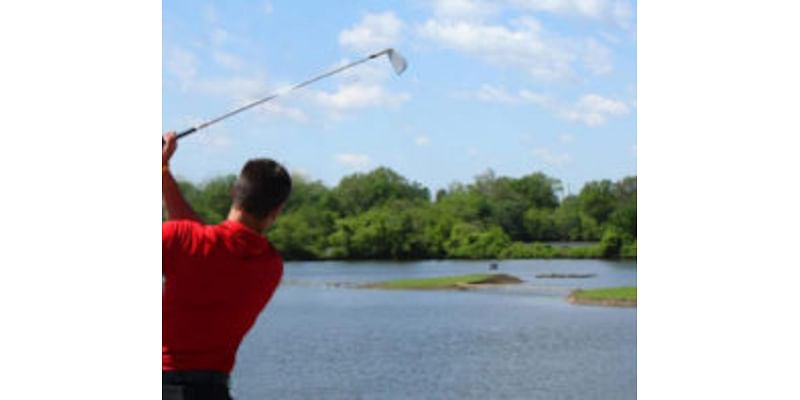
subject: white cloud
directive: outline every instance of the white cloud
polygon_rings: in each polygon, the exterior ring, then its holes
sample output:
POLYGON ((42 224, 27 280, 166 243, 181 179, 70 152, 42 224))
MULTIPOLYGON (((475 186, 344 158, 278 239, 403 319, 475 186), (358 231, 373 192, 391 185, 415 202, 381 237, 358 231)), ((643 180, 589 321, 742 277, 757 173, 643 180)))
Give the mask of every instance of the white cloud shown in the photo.
POLYGON ((582 58, 590 72, 597 73, 608 73, 612 67, 610 50, 595 40, 581 41, 562 37, 544 29, 537 19, 525 17, 513 20, 510 26, 485 24, 477 22, 430 19, 417 29, 420 36, 457 51, 477 57, 489 64, 501 67, 520 68, 535 78, 548 81, 569 79, 575 76, 573 64, 582 58))
POLYGON ((584 64, 589 71, 596 75, 603 75, 612 72, 613 66, 611 50, 593 39, 588 39, 585 43, 583 58, 584 64))
POLYGON ((501 67, 520 67, 535 77, 546 80, 563 79, 572 74, 571 64, 575 58, 573 52, 557 40, 546 39, 541 26, 535 19, 525 18, 516 21, 514 29, 499 25, 489 25, 462 21, 458 22, 429 20, 418 30, 421 35, 452 49, 481 58, 484 62, 501 67))
POLYGON ((263 3, 262 8, 263 12, 267 15, 271 15, 273 11, 273 7, 272 2, 268 0, 263 3))
POLYGON ((291 119, 295 121, 304 123, 309 121, 310 119, 303 111, 297 108, 289 107, 283 105, 274 101, 265 103, 259 107, 268 113, 273 115, 285 117, 291 119))
POLYGON ((212 57, 217 64, 229 70, 236 71, 241 70, 244 64, 242 60, 238 57, 230 53, 221 50, 213 51, 212 57))
MULTIPOLYGON (((167 72, 176 79, 183 91, 223 98, 244 104, 264 96, 271 90, 266 78, 262 76, 245 76, 230 78, 211 78, 201 77, 198 71, 198 60, 194 53, 179 47, 169 48, 165 57, 167 72)), ((245 67, 244 62, 236 56, 220 51, 213 51, 210 55, 214 62, 231 70, 239 70, 245 67)))
POLYGON ((195 78, 197 74, 197 59, 193 53, 180 47, 174 47, 167 52, 166 59, 166 63, 167 71, 177 79, 182 89, 183 90, 187 90, 191 83, 195 78))
POLYGON ((624 29, 629 29, 632 25, 635 17, 631 0, 479 0, 435 0, 429 2, 436 17, 442 19, 477 20, 483 20, 509 10, 527 12, 555 14, 561 16, 573 17, 615 24, 624 29))
POLYGON ((551 103, 551 99, 546 95, 523 89, 516 92, 510 92, 504 87, 485 84, 473 94, 467 94, 466 97, 489 103, 494 103, 510 105, 533 104, 545 107, 551 103))
POLYGON ((226 30, 218 27, 213 29, 210 35, 211 43, 216 46, 220 46, 223 45, 230 40, 233 36, 226 30))
POLYGON ((616 23, 621 27, 625 29, 630 29, 634 15, 632 7, 627 1, 615 1, 613 9, 612 14, 616 23))
POLYGON ((624 102, 603 97, 598 95, 591 94, 584 96, 572 107, 561 112, 562 117, 568 120, 581 122, 588 126, 598 126, 606 123, 609 117, 625 115, 630 111, 624 102))
POLYGON ((537 93, 527 90, 523 89, 518 92, 519 98, 524 102, 533 104, 538 105, 542 107, 550 107, 552 101, 549 96, 537 93))
POLYGON ((561 167, 571 162, 572 158, 568 153, 555 153, 550 150, 546 148, 538 148, 533 150, 534 156, 547 165, 558 167, 561 167))
POLYGON ((511 3, 519 7, 535 11, 542 11, 560 14, 566 14, 577 15, 590 18, 600 18, 609 6, 608 1, 600 0, 511 0, 511 3))
POLYGON ((264 96, 268 89, 266 79, 258 77, 243 77, 239 78, 207 79, 194 81, 190 89, 195 92, 222 97, 241 102, 248 102, 264 96))
POLYGON ((520 98, 514 94, 510 93, 503 87, 499 87, 487 84, 484 84, 474 95, 475 98, 481 101, 490 103, 511 104, 520 104, 520 98))
POLYGON ((480 0, 437 0, 433 2, 434 13, 437 17, 447 19, 451 18, 458 19, 482 19, 490 15, 495 14, 498 10, 496 4, 480 0))
MULTIPOLYGON (((375 107, 396 107, 408 101, 412 97, 406 92, 390 92, 383 85, 391 76, 385 65, 376 65, 377 63, 364 64, 355 69, 347 70, 335 78, 338 83, 333 90, 306 89, 302 93, 298 93, 296 96, 324 109, 332 119, 342 118, 348 113, 375 107)), ((351 60, 343 60, 330 68, 336 68, 348 64, 351 60)))
POLYGON ((526 10, 535 11, 547 12, 555 14, 573 16, 596 20, 601 20, 615 23, 621 27, 626 29, 630 27, 632 18, 634 17, 632 7, 629 0, 509 0, 508 2, 512 5, 526 10))
POLYGON ((424 135, 421 135, 415 138, 415 144, 418 146, 425 146, 429 145, 431 141, 429 137, 424 135))
POLYGON ((473 94, 466 96, 485 102, 512 105, 520 105, 531 104, 541 107, 562 118, 571 121, 580 122, 591 127, 602 125, 606 123, 610 117, 626 115, 629 111, 629 107, 622 101, 593 94, 584 95, 573 105, 568 105, 558 102, 548 95, 537 93, 523 89, 516 92, 509 92, 505 88, 485 84, 473 94))
POLYGON ((526 89, 522 89, 515 92, 508 91, 505 87, 488 84, 484 84, 474 94, 470 94, 466 97, 474 98, 481 101, 491 103, 506 104, 510 105, 533 104, 541 106, 547 106, 552 103, 552 99, 547 95, 531 91, 526 89))
MULTIPOLYGON (((331 91, 319 90, 309 90, 307 98, 324 108, 334 119, 342 117, 345 113, 374 107, 395 107, 409 100, 411 95, 403 92, 397 93, 390 92, 382 86, 386 80, 390 78, 389 69, 384 65, 375 63, 361 65, 358 69, 347 70, 337 77, 339 83, 335 90, 331 91)), ((341 32, 339 36, 339 44, 351 50, 362 52, 371 52, 394 46, 398 43, 405 28, 405 24, 391 10, 380 13, 368 13, 355 25, 341 32)), ((334 67, 339 67, 349 64, 351 60, 343 60, 334 67)))
POLYGON ((393 12, 389 12, 370 14, 365 15, 358 24, 349 29, 342 31, 339 36, 339 44, 343 46, 359 52, 366 51, 376 51, 385 48, 395 46, 399 40, 402 31, 404 26, 403 22, 396 17, 393 12))
POLYGON ((575 139, 574 135, 568 133, 564 133, 558 136, 561 143, 566 144, 570 144, 574 143, 575 139))
POLYGON ((351 168, 362 169, 367 168, 370 164, 370 157, 364 154, 346 153, 336 154, 335 159, 336 161, 341 164, 351 168))
POLYGON ((317 91, 314 97, 319 104, 328 109, 335 112, 341 112, 380 106, 397 106, 409 100, 411 96, 405 93, 389 93, 381 86, 376 84, 360 83, 341 85, 333 92, 317 91))

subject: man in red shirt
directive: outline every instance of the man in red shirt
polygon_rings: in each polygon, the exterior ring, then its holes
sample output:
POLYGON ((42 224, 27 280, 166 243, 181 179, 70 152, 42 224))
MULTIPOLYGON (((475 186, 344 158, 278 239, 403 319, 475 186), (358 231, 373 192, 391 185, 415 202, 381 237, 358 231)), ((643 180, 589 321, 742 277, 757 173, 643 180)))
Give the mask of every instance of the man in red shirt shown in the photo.
POLYGON ((177 147, 176 136, 172 133, 164 136, 165 143, 162 147, 162 196, 169 220, 162 224, 162 275, 164 279, 162 298, 162 399, 229 399, 228 378, 234 365, 236 352, 242 340, 274 293, 282 277, 283 259, 262 234, 275 220, 291 192, 291 178, 284 168, 273 160, 260 159, 247 162, 232 188, 232 205, 227 220, 216 226, 205 225, 184 198, 169 169, 169 162, 177 147))

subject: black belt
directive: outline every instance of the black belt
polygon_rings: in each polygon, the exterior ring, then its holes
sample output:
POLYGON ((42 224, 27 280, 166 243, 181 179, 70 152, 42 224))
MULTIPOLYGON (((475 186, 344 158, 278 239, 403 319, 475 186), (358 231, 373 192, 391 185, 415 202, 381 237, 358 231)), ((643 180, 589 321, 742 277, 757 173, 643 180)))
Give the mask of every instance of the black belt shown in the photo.
POLYGON ((162 384, 179 385, 207 384, 216 385, 223 385, 228 386, 229 382, 229 374, 220 371, 202 370, 185 370, 181 371, 162 371, 162 384))

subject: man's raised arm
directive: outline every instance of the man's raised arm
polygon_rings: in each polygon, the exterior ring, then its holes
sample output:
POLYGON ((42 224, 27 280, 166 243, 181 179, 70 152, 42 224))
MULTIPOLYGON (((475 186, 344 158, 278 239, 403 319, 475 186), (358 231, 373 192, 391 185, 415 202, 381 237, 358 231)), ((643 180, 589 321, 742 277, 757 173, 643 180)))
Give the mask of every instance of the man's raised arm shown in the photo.
POLYGON ((181 194, 179 186, 172 175, 169 168, 169 162, 177 147, 177 139, 175 133, 169 133, 163 136, 165 143, 162 147, 162 200, 166 209, 168 220, 191 220, 199 222, 203 222, 181 194))

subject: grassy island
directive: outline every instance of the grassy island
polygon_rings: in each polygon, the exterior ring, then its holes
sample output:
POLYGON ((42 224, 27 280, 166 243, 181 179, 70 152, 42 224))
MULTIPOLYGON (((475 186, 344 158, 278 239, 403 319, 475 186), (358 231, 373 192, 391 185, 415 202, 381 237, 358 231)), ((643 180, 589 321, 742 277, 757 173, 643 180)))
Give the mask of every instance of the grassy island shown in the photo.
POLYGON ((571 293, 569 297, 569 301, 575 304, 612 306, 625 307, 636 307, 637 297, 637 287, 615 287, 613 288, 604 288, 596 289, 576 290, 571 293))
POLYGON ((461 289, 467 289, 485 287, 492 285, 513 284, 517 284, 523 282, 519 278, 505 274, 472 274, 472 275, 437 277, 431 278, 395 280, 368 285, 364 286, 368 288, 391 289, 422 290, 461 289))

